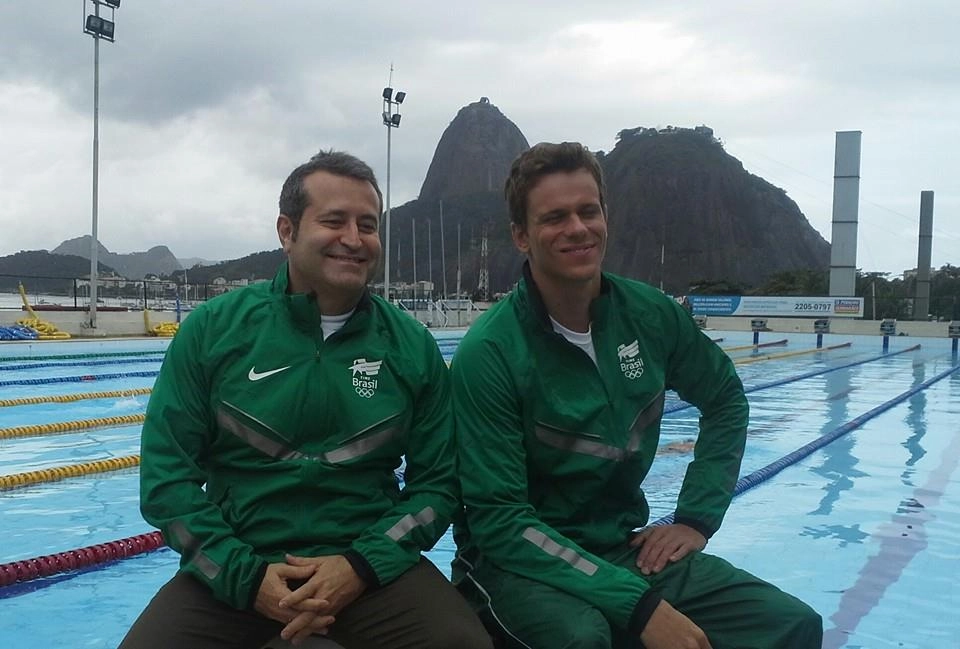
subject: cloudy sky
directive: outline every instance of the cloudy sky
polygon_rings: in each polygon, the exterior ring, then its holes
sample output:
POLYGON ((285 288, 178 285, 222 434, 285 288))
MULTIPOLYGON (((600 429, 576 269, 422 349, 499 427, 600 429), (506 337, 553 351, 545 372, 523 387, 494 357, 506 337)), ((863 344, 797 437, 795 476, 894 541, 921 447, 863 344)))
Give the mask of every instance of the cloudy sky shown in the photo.
MULTIPOLYGON (((367 160, 385 182, 387 129, 381 124, 381 91, 394 64, 393 86, 407 92, 401 128, 393 133, 392 205, 415 199, 440 136, 460 107, 487 95, 531 141, 580 140, 593 149, 612 150, 618 130, 637 126, 708 125, 748 170, 785 189, 817 230, 830 240, 835 131, 863 131, 858 267, 896 272, 915 267, 920 191, 935 190, 933 265, 960 264, 960 6, 955 0, 736 1, 690 0, 501 1, 225 0, 124 0, 116 15, 116 43, 102 42, 100 64, 100 239, 112 252, 133 252, 164 243, 179 257, 227 259, 278 247, 274 226, 278 191, 288 171, 320 148, 343 148, 367 160)), ((0 255, 31 249, 53 249, 61 240, 91 233, 93 40, 82 33, 83 0, 3 1, 0 40, 0 255)))

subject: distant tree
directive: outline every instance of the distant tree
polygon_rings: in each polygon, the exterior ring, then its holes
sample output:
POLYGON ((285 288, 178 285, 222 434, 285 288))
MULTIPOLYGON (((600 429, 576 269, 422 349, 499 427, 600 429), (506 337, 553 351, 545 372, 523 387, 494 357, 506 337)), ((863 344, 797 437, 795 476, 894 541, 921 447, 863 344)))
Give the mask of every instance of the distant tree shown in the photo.
POLYGON ((760 295, 824 296, 828 294, 828 272, 813 270, 790 270, 774 274, 765 284, 750 293, 760 295))
POLYGON ((743 295, 745 291, 742 285, 724 279, 718 280, 711 280, 703 279, 691 284, 688 291, 689 294, 712 295, 743 295))

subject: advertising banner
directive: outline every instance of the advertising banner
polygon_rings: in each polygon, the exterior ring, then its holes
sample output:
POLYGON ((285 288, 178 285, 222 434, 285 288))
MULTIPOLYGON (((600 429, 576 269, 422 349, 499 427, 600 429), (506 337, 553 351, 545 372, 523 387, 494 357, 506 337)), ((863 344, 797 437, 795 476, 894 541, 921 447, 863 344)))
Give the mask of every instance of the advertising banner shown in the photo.
POLYGON ((693 315, 720 316, 756 316, 821 318, 826 317, 844 317, 857 318, 863 316, 864 299, 855 297, 836 298, 838 297, 752 296, 690 295, 685 297, 690 306, 693 315))

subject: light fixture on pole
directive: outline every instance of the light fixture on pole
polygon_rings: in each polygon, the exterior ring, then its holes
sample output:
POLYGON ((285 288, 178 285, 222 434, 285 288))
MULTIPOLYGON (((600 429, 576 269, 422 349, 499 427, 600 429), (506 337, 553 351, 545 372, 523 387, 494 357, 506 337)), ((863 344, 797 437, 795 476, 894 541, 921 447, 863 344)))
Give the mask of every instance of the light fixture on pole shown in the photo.
MULTIPOLYGON (((401 116, 399 112, 399 105, 403 103, 407 93, 400 91, 394 93, 394 89, 389 86, 382 90, 383 108, 382 115, 383 123, 387 128, 387 164, 385 202, 385 218, 384 223, 385 233, 384 282, 384 298, 390 301, 390 283, 389 279, 390 265, 390 213, 391 153, 391 138, 392 130, 400 126, 401 116)), ((392 65, 391 67, 391 83, 392 79, 392 65)))
POLYGON ((99 140, 99 42, 102 38, 114 43, 115 26, 114 11, 120 7, 120 0, 84 0, 83 13, 87 14, 87 5, 88 1, 93 5, 93 14, 86 15, 84 22, 84 33, 90 34, 94 40, 94 107, 92 197, 92 228, 91 255, 89 323, 90 328, 95 329, 97 325, 96 321, 98 269, 98 194, 99 140), (109 7, 110 19, 100 16, 100 6, 109 7))

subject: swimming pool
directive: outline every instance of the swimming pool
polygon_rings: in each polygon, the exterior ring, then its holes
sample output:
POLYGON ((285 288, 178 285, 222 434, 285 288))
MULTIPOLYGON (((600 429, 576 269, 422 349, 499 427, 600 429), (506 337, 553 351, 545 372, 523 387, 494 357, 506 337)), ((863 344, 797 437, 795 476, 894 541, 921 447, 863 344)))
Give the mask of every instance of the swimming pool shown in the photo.
MULTIPOLYGON (((814 348, 814 335, 770 333, 766 340, 788 338, 788 344, 761 349, 770 359, 751 363, 753 350, 730 351, 750 396, 751 423, 742 476, 774 464, 770 478, 744 481, 720 531, 711 541, 708 549, 800 596, 823 615, 827 632, 823 646, 831 649, 960 647, 960 622, 954 613, 960 592, 954 573, 960 553, 960 371, 924 385, 954 368, 949 340, 892 338, 889 355, 881 355, 880 337, 827 336, 827 344, 851 341, 851 347, 821 353, 787 354, 814 348), (809 454, 792 464, 776 461, 807 445, 809 454), (854 426, 850 422, 880 406, 890 406, 854 426), (836 438, 816 449, 823 436, 836 438)), ((0 635, 6 646, 115 647, 136 615, 176 569, 177 555, 165 548, 86 570, 0 587, 0 635)), ((121 392, 113 396, 78 401, 0 407, 0 428, 142 414, 149 396, 128 391, 151 386, 166 340, 0 345, 0 400, 84 393, 121 392), (23 359, 56 355, 81 356, 73 359, 23 359)), ((0 490, 4 524, 0 542, 0 564, 112 541, 152 531, 139 517, 136 468, 0 490)), ((138 454, 140 426, 124 424, 65 434, 0 439, 0 476, 138 454)), ((655 519, 670 514, 688 456, 681 447, 659 456, 645 485, 655 519)), ((695 436, 698 413, 675 399, 668 400, 661 443, 682 442, 695 436)), ((707 332, 726 349, 750 344, 750 333, 707 332)), ((445 570, 453 554, 449 534, 429 556, 445 570)), ((450 356, 463 332, 436 332, 445 357, 450 356)))

